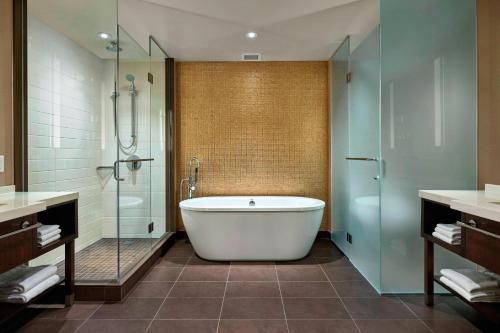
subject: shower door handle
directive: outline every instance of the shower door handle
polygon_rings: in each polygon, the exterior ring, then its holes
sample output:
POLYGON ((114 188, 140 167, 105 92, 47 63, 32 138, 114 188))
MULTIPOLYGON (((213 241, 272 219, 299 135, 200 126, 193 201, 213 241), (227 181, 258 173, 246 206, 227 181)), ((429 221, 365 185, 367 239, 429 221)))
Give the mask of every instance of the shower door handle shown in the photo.
POLYGON ((119 178, 118 174, 118 167, 119 163, 132 163, 139 162, 154 161, 154 158, 146 158, 142 159, 138 159, 122 160, 116 160, 113 165, 113 175, 116 181, 121 181, 126 180, 123 178, 119 178))
POLYGON ((350 157, 346 156, 345 159, 347 160, 364 161, 379 161, 379 159, 375 157, 376 158, 370 157, 350 157))

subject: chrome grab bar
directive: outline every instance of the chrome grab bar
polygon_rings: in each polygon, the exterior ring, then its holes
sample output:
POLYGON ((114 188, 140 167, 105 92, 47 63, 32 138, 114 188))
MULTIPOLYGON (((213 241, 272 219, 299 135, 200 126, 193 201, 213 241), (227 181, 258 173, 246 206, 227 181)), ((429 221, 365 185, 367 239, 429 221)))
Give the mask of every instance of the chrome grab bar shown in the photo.
POLYGON ((110 169, 114 169, 113 166, 97 166, 96 169, 97 171, 101 170, 110 169))
POLYGON ((350 157, 346 156, 345 159, 348 160, 365 161, 376 161, 380 160, 378 158, 364 157, 350 157))
POLYGON ((134 163, 139 162, 154 161, 154 158, 145 158, 143 159, 136 159, 126 160, 122 159, 120 160, 116 160, 113 165, 113 175, 115 179, 115 180, 120 181, 126 180, 123 178, 119 178, 118 165, 120 163, 134 163))
POLYGON ((0 236, 0 239, 3 239, 25 231, 40 227, 43 224, 39 223, 38 223, 28 226, 26 226, 30 224, 29 223, 30 222, 26 221, 22 223, 21 229, 19 229, 10 233, 3 235, 0 236), (29 224, 25 224, 25 222, 29 222, 27 223, 29 224))
POLYGON ((473 230, 491 237, 498 239, 500 239, 500 235, 495 234, 478 228, 474 225, 476 225, 475 221, 471 220, 470 223, 471 224, 464 223, 460 221, 457 221, 457 224, 462 227, 472 230, 473 230))

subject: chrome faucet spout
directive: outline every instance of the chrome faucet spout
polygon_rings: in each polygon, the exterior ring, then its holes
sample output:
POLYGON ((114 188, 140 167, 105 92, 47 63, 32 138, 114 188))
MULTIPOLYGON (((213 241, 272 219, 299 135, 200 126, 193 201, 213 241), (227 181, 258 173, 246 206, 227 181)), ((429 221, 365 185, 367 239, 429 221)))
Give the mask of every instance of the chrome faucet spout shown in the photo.
POLYGON ((193 156, 189 161, 188 164, 188 199, 192 198, 197 186, 199 174, 200 162, 198 158, 193 156))

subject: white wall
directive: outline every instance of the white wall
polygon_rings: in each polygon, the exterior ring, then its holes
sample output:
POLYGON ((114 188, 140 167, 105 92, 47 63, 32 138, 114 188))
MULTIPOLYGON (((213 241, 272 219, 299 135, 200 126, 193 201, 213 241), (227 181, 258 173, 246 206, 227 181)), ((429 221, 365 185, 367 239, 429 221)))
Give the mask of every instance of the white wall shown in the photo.
MULTIPOLYGON (((60 33, 53 30, 37 19, 30 16, 28 22, 28 131, 29 161, 29 191, 76 191, 80 192, 79 205, 79 237, 76 242, 77 251, 100 239, 102 235, 101 211, 101 186, 95 167, 101 164, 101 98, 103 61, 78 45, 60 33)), ((62 255, 62 251, 53 251, 47 256, 53 259, 62 255)), ((47 223, 51 221, 40 221, 47 223)))

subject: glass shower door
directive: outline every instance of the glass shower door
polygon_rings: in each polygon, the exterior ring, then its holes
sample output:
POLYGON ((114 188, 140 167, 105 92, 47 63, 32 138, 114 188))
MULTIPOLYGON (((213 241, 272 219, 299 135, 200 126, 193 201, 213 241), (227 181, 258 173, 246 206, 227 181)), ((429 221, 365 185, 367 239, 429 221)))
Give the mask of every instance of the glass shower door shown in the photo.
POLYGON ((380 290, 380 169, 380 84, 379 29, 377 28, 350 54, 348 87, 349 95, 348 111, 349 123, 349 151, 346 157, 349 174, 348 180, 349 194, 349 220, 348 231, 350 235, 349 254, 351 261, 356 267, 376 289, 380 290))
POLYGON ((117 88, 118 99, 115 117, 117 159, 115 163, 117 182, 117 221, 119 277, 123 278, 133 267, 151 251, 152 207, 152 195, 151 166, 153 161, 151 147, 151 119, 150 96, 151 86, 149 80, 150 61, 148 52, 143 49, 123 28, 119 27, 119 54, 117 76, 117 88))
POLYGON ((349 55, 350 51, 349 46, 350 42, 348 36, 330 60, 330 76, 332 84, 331 99, 332 103, 331 107, 332 111, 331 123, 332 143, 331 159, 333 184, 332 185, 332 201, 331 205, 332 209, 332 239, 335 243, 345 254, 349 256, 349 244, 347 241, 347 235, 350 216, 349 215, 349 172, 348 163, 345 158, 349 153, 349 130, 348 89, 347 78, 349 71, 349 55))
POLYGON ((381 168, 380 155, 380 87, 379 29, 377 27, 351 54, 349 38, 344 42, 331 59, 332 81, 332 154, 333 204, 332 237, 334 242, 350 259, 354 265, 376 289, 380 291, 380 172, 381 168))

